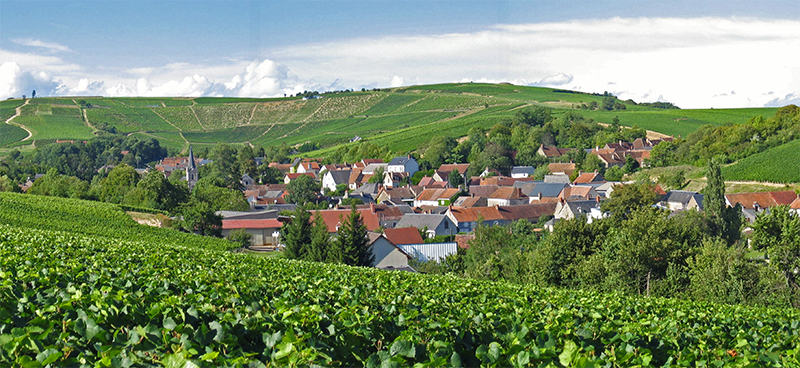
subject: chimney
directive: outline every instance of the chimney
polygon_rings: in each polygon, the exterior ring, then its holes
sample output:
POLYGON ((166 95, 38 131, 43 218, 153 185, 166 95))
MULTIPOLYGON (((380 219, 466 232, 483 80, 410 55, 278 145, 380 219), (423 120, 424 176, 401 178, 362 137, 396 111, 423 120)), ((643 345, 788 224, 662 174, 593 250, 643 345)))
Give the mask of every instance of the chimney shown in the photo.
POLYGON ((374 203, 370 203, 370 210, 372 214, 375 214, 376 212, 375 204, 374 203))

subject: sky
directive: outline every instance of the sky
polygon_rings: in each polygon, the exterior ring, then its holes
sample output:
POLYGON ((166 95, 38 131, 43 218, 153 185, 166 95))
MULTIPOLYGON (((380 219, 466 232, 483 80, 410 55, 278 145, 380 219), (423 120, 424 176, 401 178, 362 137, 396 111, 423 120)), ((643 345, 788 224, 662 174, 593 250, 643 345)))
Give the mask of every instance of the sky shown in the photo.
POLYGON ((38 96, 204 96, 271 97, 311 90, 322 91, 473 81, 550 87, 601 93, 606 91, 639 102, 669 101, 683 108, 716 108, 800 105, 800 1, 609 1, 605 0, 533 1, 388 1, 28 1, 0 0, 0 99, 29 95, 35 89, 38 96))

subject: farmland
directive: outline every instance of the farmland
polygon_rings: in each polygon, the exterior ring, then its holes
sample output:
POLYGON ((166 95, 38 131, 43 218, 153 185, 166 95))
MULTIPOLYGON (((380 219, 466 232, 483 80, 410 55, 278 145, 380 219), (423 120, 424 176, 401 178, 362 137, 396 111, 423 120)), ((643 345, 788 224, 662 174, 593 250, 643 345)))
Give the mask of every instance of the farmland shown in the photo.
POLYGON ((114 205, 65 199, 0 193, 0 361, 13 366, 74 365, 141 366, 145 365, 194 366, 264 365, 271 366, 413 366, 663 366, 668 365, 795 366, 798 362, 800 315, 796 310, 758 309, 704 303, 541 288, 441 276, 434 276, 260 257, 227 251, 234 246, 226 241, 137 225, 114 205))
MULTIPOLYGON (((164 133, 184 132, 189 143, 203 144, 248 142, 263 145, 286 143, 292 145, 310 141, 329 147, 346 142, 355 135, 374 141, 394 151, 413 151, 433 133, 457 137, 463 136, 473 126, 490 127, 501 121, 513 118, 516 108, 527 106, 551 106, 556 117, 570 111, 607 124, 616 116, 622 125, 639 127, 671 135, 685 136, 705 124, 719 125, 744 122, 756 115, 773 116, 775 108, 742 109, 664 110, 626 103, 626 111, 581 110, 579 105, 603 101, 603 96, 570 91, 502 84, 458 83, 397 88, 373 91, 324 94, 320 98, 304 100, 297 97, 283 98, 104 98, 92 97, 38 98, 31 101, 16 122, 32 125, 35 140, 87 138, 93 129, 79 126, 82 109, 86 112, 88 123, 101 127, 111 127, 123 134, 146 133, 165 138, 164 133), (43 128, 49 124, 62 125, 54 131, 43 128)), ((14 100, 0 104, 0 114, 13 114, 13 107, 21 102, 14 100)), ((7 147, 17 144, 10 138, 1 143, 7 147)), ((175 148, 179 140, 172 139, 164 144, 175 148)))
POLYGON ((795 140, 788 143, 769 149, 765 151, 745 158, 732 165, 722 168, 722 172, 726 180, 751 181, 765 181, 781 183, 795 183, 800 182, 800 140, 795 140))

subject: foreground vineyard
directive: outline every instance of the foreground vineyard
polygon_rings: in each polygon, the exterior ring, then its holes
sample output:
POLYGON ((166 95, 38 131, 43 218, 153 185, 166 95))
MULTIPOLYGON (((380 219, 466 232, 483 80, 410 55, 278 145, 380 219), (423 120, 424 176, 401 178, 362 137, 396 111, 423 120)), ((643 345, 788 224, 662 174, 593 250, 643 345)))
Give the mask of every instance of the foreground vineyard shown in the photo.
MULTIPOLYGON (((7 225, 0 225, 0 364, 78 366, 140 366, 153 365, 186 366, 187 359, 199 367, 245 364, 276 366, 320 364, 328 366, 395 365, 446 366, 588 366, 683 365, 790 366, 800 365, 800 314, 793 310, 758 309, 537 288, 498 283, 262 258, 225 251, 210 243, 184 244, 125 236, 91 235, 7 225)), ((42 213, 31 213, 52 222, 68 221, 42 213)), ((2 197, 2 210, 12 200, 2 197)), ((75 208, 89 205, 78 201, 75 208)))

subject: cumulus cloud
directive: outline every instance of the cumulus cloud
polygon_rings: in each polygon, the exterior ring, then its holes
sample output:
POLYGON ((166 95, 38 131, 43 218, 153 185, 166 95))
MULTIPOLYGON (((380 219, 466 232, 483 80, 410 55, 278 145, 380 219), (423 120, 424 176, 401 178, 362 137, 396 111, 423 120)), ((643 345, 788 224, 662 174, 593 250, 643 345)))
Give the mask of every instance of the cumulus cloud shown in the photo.
POLYGON ((793 93, 789 93, 779 98, 775 98, 767 102, 765 106, 772 107, 780 107, 792 104, 800 106, 800 94, 793 93))
POLYGON ((61 82, 53 79, 53 77, 47 73, 42 71, 24 71, 17 62, 5 62, 0 65, 0 98, 4 99, 10 97, 14 97, 19 98, 23 95, 30 96, 32 91, 36 90, 38 95, 43 96, 58 94, 62 92, 65 88, 61 82))
POLYGON ((48 42, 32 39, 15 39, 11 41, 20 45, 32 47, 44 48, 50 51, 57 52, 68 52, 72 51, 69 47, 56 43, 48 42))
POLYGON ((391 80, 390 83, 390 87, 398 87, 402 86, 404 82, 403 78, 396 75, 394 75, 391 80))
POLYGON ((568 74, 562 73, 557 73, 559 74, 552 75, 544 78, 539 81, 531 84, 537 86, 561 86, 569 84, 574 80, 573 76, 568 74))

